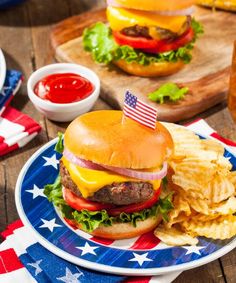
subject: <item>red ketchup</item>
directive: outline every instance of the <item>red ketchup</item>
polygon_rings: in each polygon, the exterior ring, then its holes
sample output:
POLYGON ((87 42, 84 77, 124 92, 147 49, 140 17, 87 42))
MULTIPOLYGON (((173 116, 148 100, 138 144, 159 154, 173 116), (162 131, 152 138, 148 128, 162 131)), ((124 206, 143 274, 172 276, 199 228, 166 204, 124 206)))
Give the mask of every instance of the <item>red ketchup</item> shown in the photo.
POLYGON ((38 81, 34 88, 35 94, 42 99, 50 101, 54 103, 71 103, 80 101, 91 95, 94 89, 94 85, 87 79, 77 74, 71 73, 58 73, 56 74, 52 74, 45 77, 38 81))

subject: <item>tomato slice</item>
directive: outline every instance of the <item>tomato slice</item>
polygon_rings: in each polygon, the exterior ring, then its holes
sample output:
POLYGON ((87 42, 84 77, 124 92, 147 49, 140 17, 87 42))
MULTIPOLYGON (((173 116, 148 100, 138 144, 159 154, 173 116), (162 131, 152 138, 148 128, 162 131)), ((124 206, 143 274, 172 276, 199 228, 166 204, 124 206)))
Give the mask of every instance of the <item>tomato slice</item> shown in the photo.
POLYGON ((185 45, 194 39, 194 32, 192 28, 190 27, 185 33, 176 39, 172 41, 164 40, 158 40, 150 39, 143 37, 137 37, 129 36, 125 35, 118 31, 113 31, 113 35, 116 42, 120 45, 127 45, 132 47, 136 49, 140 49, 147 53, 151 53, 156 54, 156 53, 165 52, 178 49, 180 47, 185 45))
POLYGON ((154 48, 158 47, 158 41, 153 39, 149 39, 144 37, 140 37, 128 36, 118 31, 113 31, 113 35, 116 42, 120 45, 128 45, 134 48, 140 49, 147 48, 154 48))
POLYGON ((143 48, 142 50, 143 52, 155 54, 169 51, 176 50, 181 47, 187 44, 193 40, 194 36, 194 32, 192 28, 189 28, 185 33, 178 38, 170 42, 169 42, 165 40, 159 41, 159 45, 157 47, 153 48, 143 48))
POLYGON ((107 210, 108 214, 112 216, 116 216, 123 212, 128 213, 137 212, 150 207, 154 205, 157 201, 159 197, 161 190, 160 188, 156 190, 152 198, 144 202, 140 203, 122 206, 117 206, 110 204, 104 204, 88 200, 77 196, 72 192, 69 189, 63 188, 63 197, 66 203, 71 207, 79 211, 80 211, 84 209, 91 211, 98 211, 103 209, 107 210))
POLYGON ((75 194, 68 189, 67 188, 63 188, 63 197, 66 203, 71 207, 79 211, 86 209, 90 211, 98 211, 104 209, 109 209, 115 206, 112 205, 110 204, 104 204, 88 200, 81 197, 76 196, 75 194))
POLYGON ((122 212, 129 213, 137 212, 142 210, 148 208, 152 207, 157 201, 159 197, 161 191, 160 187, 158 190, 156 190, 152 198, 144 202, 140 203, 127 205, 125 206, 121 206, 107 210, 108 214, 112 216, 116 216, 122 213, 122 212))

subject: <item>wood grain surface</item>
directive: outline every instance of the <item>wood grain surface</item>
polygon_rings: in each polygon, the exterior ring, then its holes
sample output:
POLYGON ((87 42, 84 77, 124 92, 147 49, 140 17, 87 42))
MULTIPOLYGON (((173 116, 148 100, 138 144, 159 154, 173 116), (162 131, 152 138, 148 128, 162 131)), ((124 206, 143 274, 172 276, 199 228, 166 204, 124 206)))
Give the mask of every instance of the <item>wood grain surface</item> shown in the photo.
POLYGON ((91 54, 84 51, 83 49, 81 36, 85 27, 89 26, 93 23, 99 21, 106 22, 105 10, 91 11, 69 18, 57 24, 52 31, 51 36, 52 45, 55 51, 55 55, 58 61, 63 62, 75 62, 93 68, 100 77, 102 82, 102 88, 101 97, 113 107, 119 109, 123 107, 124 94, 127 88, 134 92, 138 97, 158 110, 158 119, 162 120, 175 122, 189 118, 225 100, 228 87, 228 81, 229 69, 232 53, 232 43, 235 38, 236 30, 236 18, 234 14, 229 14, 225 12, 215 12, 202 8, 197 8, 195 17, 203 24, 206 33, 198 39, 193 54, 193 59, 191 63, 186 65, 183 70, 171 76, 160 78, 141 78, 128 75, 113 65, 106 66, 97 64, 91 59, 91 54), (187 86, 190 90, 183 100, 176 102, 168 102, 162 105, 152 102, 147 98, 147 94, 155 90, 163 83, 170 81, 180 83, 187 86))
MULTIPOLYGON (((50 46, 50 35, 51 27, 59 21, 74 15, 91 9, 100 8, 104 5, 104 1, 86 0, 41 0, 28 0, 24 4, 6 11, 0 11, 0 46, 6 55, 7 63, 8 68, 22 70, 25 77, 24 83, 20 91, 13 100, 12 105, 21 111, 28 114, 41 124, 43 130, 35 139, 23 148, 11 153, 0 159, 0 231, 3 231, 9 223, 19 218, 15 207, 14 194, 15 185, 17 177, 22 167, 27 160, 35 151, 49 140, 55 137, 58 131, 65 131, 67 124, 57 123, 49 121, 39 114, 28 100, 26 90, 26 83, 29 76, 34 70, 42 66, 53 62, 53 52, 50 46)), ((233 251, 222 258, 206 265, 195 269, 183 272, 173 283, 208 283, 212 282, 223 283, 228 282, 232 283, 236 282, 236 251, 233 251)), ((224 103, 221 103, 214 107, 192 119, 202 117, 224 137, 232 139, 236 141, 236 128, 224 103)), ((106 109, 111 108, 105 102, 99 100, 93 109, 106 109)))

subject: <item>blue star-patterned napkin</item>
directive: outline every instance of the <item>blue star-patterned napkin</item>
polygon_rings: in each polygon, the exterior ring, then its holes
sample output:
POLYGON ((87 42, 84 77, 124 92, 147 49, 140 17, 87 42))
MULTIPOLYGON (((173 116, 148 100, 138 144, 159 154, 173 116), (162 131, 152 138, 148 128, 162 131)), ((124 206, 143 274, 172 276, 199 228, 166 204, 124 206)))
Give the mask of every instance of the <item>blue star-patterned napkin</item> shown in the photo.
POLYGON ((14 96, 18 90, 22 82, 22 73, 18 71, 12 70, 8 70, 6 74, 6 77, 4 85, 2 90, 0 90, 0 115, 2 114, 14 96))
POLYGON ((94 282, 99 283, 116 283, 124 281, 127 277, 117 275, 105 274, 98 272, 86 269, 75 265, 57 256, 50 252, 38 243, 36 243, 27 248, 27 252, 19 257, 21 261, 30 273, 39 283, 58 282, 62 282, 73 283, 77 282, 92 283, 94 282))

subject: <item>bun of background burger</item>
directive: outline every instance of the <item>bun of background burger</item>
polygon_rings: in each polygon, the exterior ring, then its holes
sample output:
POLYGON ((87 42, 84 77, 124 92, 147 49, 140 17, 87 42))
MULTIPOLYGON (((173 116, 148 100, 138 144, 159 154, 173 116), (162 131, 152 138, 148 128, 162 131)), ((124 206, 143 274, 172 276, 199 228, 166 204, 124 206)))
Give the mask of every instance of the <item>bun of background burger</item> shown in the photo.
MULTIPOLYGON (((81 116, 72 122, 67 129, 64 136, 64 142, 65 148, 79 158, 91 161, 98 164, 123 168, 149 170, 157 167, 161 168, 163 163, 172 152, 173 148, 173 141, 167 129, 161 124, 157 122, 157 126, 155 131, 149 129, 126 117, 125 123, 121 123, 123 115, 121 111, 98 111, 91 112, 81 116)), ((101 226, 95 230, 90 234, 101 237, 112 239, 117 239, 132 238, 150 231, 154 229, 161 221, 161 217, 150 217, 143 221, 138 221, 136 227, 128 223, 116 223, 109 227, 101 226)))
MULTIPOLYGON (((162 1, 152 0, 108 0, 107 15, 108 21, 113 32, 121 31, 136 25, 148 28, 151 39, 157 39, 159 40, 154 28, 159 28, 168 31, 177 37, 184 34, 186 30, 183 30, 184 25, 188 22, 187 14, 191 9, 191 7, 197 0, 183 0, 179 1, 173 0, 162 1)), ((185 63, 181 60, 174 62, 170 62, 166 61, 162 62, 154 62, 147 65, 142 65, 136 62, 128 62, 122 59, 118 60, 114 60, 113 63, 126 72, 136 76, 150 77, 170 75, 177 72, 185 66, 185 63)), ((193 39, 189 34, 184 40, 182 46, 186 44, 193 39)), ((119 38, 114 37, 118 44, 122 43, 119 38)), ((164 49, 162 52, 169 51, 164 49)), ((143 52, 145 53, 145 48, 143 48, 143 52)))
POLYGON ((221 9, 229 11, 236 11, 236 0, 198 0, 198 4, 208 7, 218 8, 221 9))

